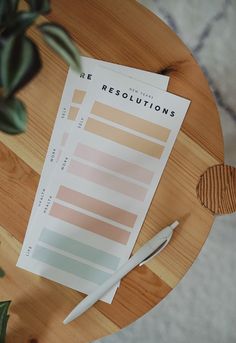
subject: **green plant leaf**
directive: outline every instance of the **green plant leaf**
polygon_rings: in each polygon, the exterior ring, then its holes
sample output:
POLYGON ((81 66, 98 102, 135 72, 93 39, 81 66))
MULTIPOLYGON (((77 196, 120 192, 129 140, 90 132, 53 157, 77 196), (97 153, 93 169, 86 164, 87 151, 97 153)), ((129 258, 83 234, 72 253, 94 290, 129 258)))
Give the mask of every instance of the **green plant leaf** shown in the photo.
POLYGON ((76 71, 80 71, 80 56, 79 51, 76 46, 73 42, 70 36, 64 28, 56 24, 52 23, 45 23, 38 26, 39 30, 40 30, 46 43, 55 51, 76 71))
POLYGON ((7 314, 9 306, 11 302, 12 301, 2 301, 4 302, 0 302, 0 343, 4 343, 5 341, 6 332, 7 324, 9 317, 9 315, 7 314))
POLYGON ((28 27, 30 27, 39 15, 39 13, 35 12, 18 11, 14 16, 10 17, 8 22, 5 25, 5 27, 1 35, 3 39, 9 38, 11 34, 15 36, 20 35, 25 32, 28 27))
POLYGON ((19 0, 8 0, 9 3, 11 3, 11 8, 12 12, 16 12, 17 8, 18 8, 19 0))
POLYGON ((9 19, 16 11, 18 6, 19 0, 0 0, 0 27, 4 26, 4 25, 9 19))
POLYGON ((29 0, 27 1, 30 7, 30 10, 34 12, 37 12, 41 14, 46 14, 50 12, 51 10, 50 1, 48 0, 29 0))
MULTIPOLYGON (((1 42, 0 40, 0 67, 1 65, 1 57, 2 49, 1 46, 2 48, 1 42)), ((2 87, 2 83, 1 72, 1 67, 0 69, 0 89, 2 87)))
POLYGON ((3 88, 5 97, 9 97, 19 89, 21 88, 33 78, 39 71, 41 67, 41 62, 37 46, 28 38, 24 36, 15 36, 7 39, 4 43, 1 54, 1 60, 0 71, 2 83, 3 88))
POLYGON ((0 278, 4 277, 5 275, 5 274, 4 270, 0 267, 0 278))
POLYGON ((12 98, 5 99, 1 98, 0 103, 0 130, 6 133, 12 134, 16 134, 24 132, 26 129, 27 116, 26 109, 23 103, 23 102, 16 98, 12 97, 12 98))
POLYGON ((6 335, 7 324, 9 319, 9 315, 7 315, 4 319, 2 323, 2 327, 0 327, 0 343, 5 343, 6 335))

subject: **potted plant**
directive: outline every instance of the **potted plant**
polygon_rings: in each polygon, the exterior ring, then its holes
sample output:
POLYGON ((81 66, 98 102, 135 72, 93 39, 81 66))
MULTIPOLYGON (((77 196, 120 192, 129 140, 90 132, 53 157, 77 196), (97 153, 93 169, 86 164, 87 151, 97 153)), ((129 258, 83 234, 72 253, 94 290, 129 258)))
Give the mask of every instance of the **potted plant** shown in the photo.
MULTIPOLYGON (((5 341, 6 331, 8 319, 9 317, 8 312, 8 308, 10 304, 10 301, 0 301, 0 343, 4 343, 5 341)), ((4 277, 5 274, 2 268, 0 266, 0 278, 4 277)))
POLYGON ((6 332, 7 324, 9 317, 8 312, 8 308, 10 304, 10 301, 4 301, 0 302, 0 343, 4 343, 5 342, 6 332))
MULTIPOLYGON (((28 8, 25 10, 19 10, 19 0, 0 0, 0 131, 11 134, 17 134, 25 131, 27 120, 27 114, 25 105, 20 99, 16 97, 16 93, 33 79, 40 70, 42 66, 39 50, 36 44, 27 34, 27 30, 33 25, 40 31, 45 42, 70 65, 74 70, 80 70, 80 61, 79 52, 66 30, 60 25, 53 23, 49 23, 37 24, 37 19, 40 15, 49 13, 51 9, 49 0, 27 0, 28 8)), ((4 343, 6 334, 7 323, 9 318, 8 311, 10 300, 4 301, 0 300, 0 343, 4 343)), ((4 276, 4 272, 0 267, 0 278, 4 276)))
POLYGON ((51 11, 50 0, 27 0, 28 8, 25 10, 19 10, 19 0, 0 0, 0 130, 10 134, 16 134, 26 131, 27 115, 25 106, 21 100, 16 97, 16 93, 23 87, 31 81, 40 70, 42 66, 39 50, 36 44, 27 34, 28 29, 34 25, 37 30, 42 34, 44 41, 74 69, 79 71, 80 63, 79 52, 66 30, 61 26, 57 24, 48 22, 41 24, 37 24, 37 18, 41 15, 47 14, 51 11))

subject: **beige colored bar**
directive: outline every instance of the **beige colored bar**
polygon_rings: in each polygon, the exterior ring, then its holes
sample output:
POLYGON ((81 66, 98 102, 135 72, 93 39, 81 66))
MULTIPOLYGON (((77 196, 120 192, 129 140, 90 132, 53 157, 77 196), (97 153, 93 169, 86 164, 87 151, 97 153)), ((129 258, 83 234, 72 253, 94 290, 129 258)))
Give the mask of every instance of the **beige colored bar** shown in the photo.
POLYGON ((158 139, 162 141, 166 142, 168 138, 171 131, 170 129, 148 121, 133 115, 126 112, 121 111, 112 107, 96 101, 92 108, 91 113, 99 116, 116 123, 144 134, 158 139))
POLYGON ((81 90, 75 89, 73 94, 72 101, 74 103, 76 103, 81 104, 83 101, 84 97, 86 93, 86 92, 81 90))
POLYGON ((78 113, 79 112, 79 108, 78 108, 71 106, 68 114, 67 119, 75 121, 78 113))
POLYGON ((164 147, 156 143, 152 142, 119 129, 103 123, 89 117, 85 126, 85 130, 89 131, 100 136, 108 139, 135 150, 151 156, 156 158, 160 158, 164 149, 164 147))

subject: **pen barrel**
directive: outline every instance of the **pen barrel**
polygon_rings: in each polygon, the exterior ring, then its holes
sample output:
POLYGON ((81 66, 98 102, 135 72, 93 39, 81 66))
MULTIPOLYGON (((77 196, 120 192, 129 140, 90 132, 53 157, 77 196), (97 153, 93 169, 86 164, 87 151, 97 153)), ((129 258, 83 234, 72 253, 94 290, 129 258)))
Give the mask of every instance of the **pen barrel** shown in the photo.
POLYGON ((64 324, 66 324, 78 317, 88 309, 95 303, 100 299, 119 281, 127 274, 149 256, 168 239, 168 242, 171 237, 173 230, 177 225, 173 228, 167 227, 160 232, 149 241, 145 244, 125 263, 116 271, 102 284, 90 294, 79 303, 72 311, 64 321, 64 324))
POLYGON ((145 247, 145 246, 140 249, 138 254, 135 254, 123 265, 108 279, 93 292, 90 294, 79 303, 73 310, 68 317, 70 321, 74 319, 83 313, 87 310, 95 303, 101 298, 118 282, 128 273, 143 261, 147 254, 147 252, 148 246, 145 247))

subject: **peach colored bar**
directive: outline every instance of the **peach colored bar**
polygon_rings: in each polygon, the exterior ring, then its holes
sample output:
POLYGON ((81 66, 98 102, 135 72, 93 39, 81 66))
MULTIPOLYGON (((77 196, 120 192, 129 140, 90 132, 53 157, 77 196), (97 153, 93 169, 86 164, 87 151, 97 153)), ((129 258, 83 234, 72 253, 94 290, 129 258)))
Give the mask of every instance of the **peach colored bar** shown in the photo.
POLYGON ((88 131, 113 141, 120 144, 128 147, 135 150, 159 159, 161 156, 164 148, 161 144, 155 143, 122 130, 96 120, 92 118, 88 118, 87 122, 84 129, 88 131))
POLYGON ((64 186, 60 186, 59 190, 56 197, 59 199, 79 207, 95 213, 130 227, 133 227, 136 219, 137 215, 109 204, 103 201, 94 198, 89 196, 73 190, 64 186))
POLYGON ((160 140, 166 142, 170 134, 171 130, 167 128, 140 118, 129 113, 121 111, 112 107, 96 101, 92 108, 91 113, 104 118, 128 128, 129 128, 160 140))
POLYGON ((77 226, 89 231, 125 245, 128 241, 130 233, 124 230, 110 224, 97 219, 79 212, 54 202, 52 206, 50 211, 50 215, 57 218, 76 226, 77 226))
POLYGON ((149 185, 153 177, 153 172, 145 168, 133 163, 127 161, 115 156, 109 154, 81 143, 77 145, 74 155, 76 156, 111 170, 142 182, 149 185))
POLYGON ((78 113, 79 112, 79 108, 71 106, 68 114, 67 119, 75 121, 78 113))
POLYGON ((109 173, 105 172, 93 167, 84 164, 75 160, 71 160, 68 170, 68 172, 92 182, 111 189, 124 194, 140 201, 143 201, 147 193, 147 189, 143 187, 128 181, 122 179, 109 173))
POLYGON ((82 104, 81 103, 83 102, 86 92, 81 90, 75 89, 73 94, 72 101, 74 103, 82 104))

